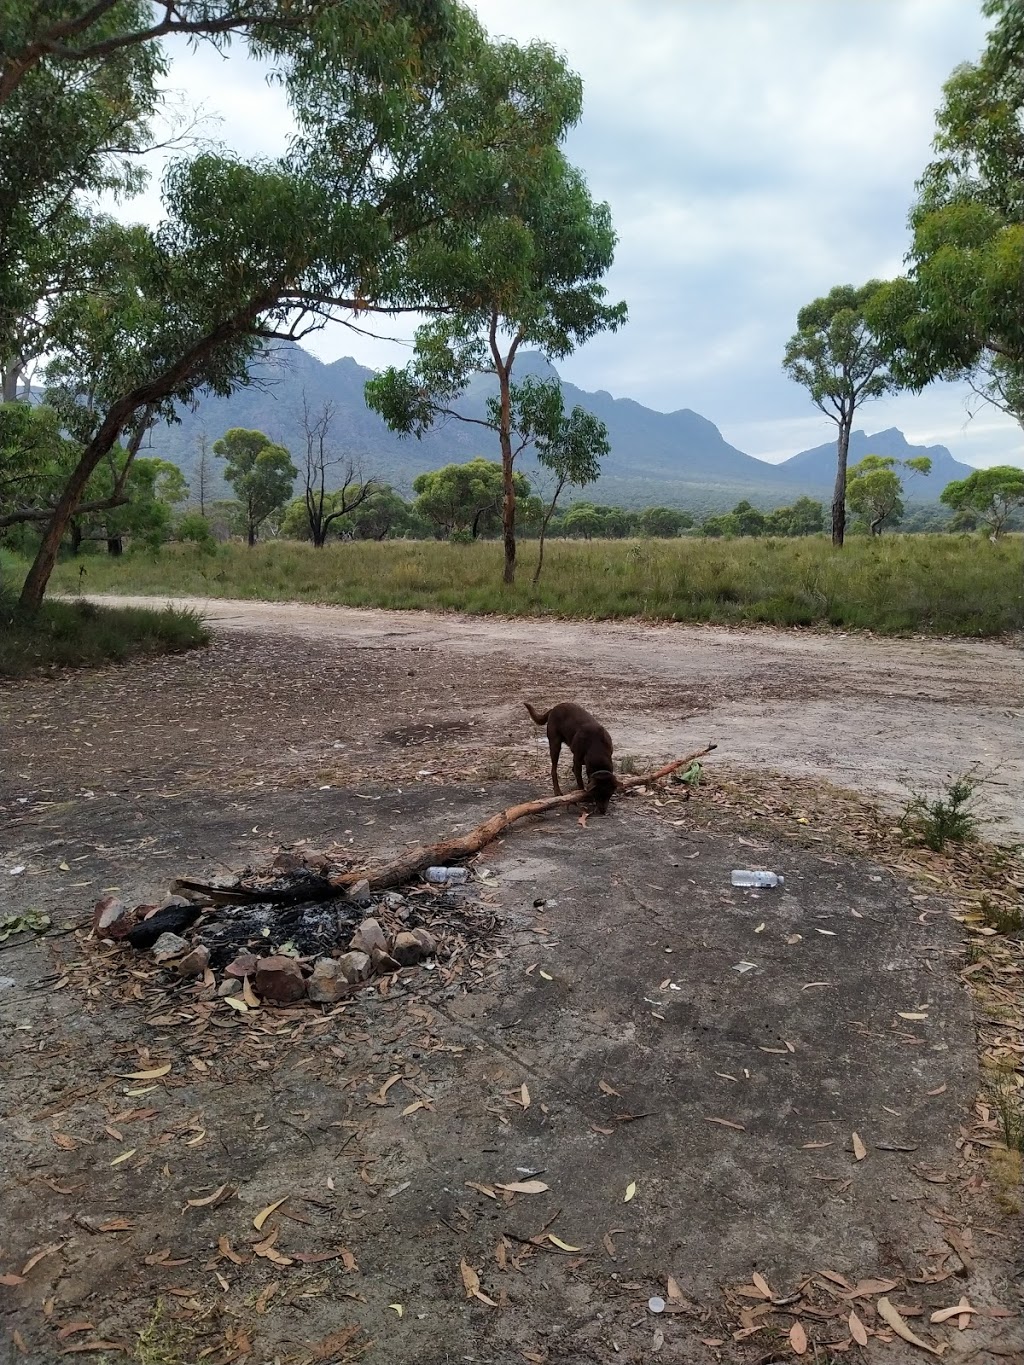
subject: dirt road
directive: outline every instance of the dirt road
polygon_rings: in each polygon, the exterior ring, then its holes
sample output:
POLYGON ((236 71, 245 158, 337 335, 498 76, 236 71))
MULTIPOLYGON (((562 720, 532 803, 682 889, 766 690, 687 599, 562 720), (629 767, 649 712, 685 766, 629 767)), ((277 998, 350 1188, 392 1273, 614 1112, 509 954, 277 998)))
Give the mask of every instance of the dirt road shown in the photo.
MULTIPOLYGON (((952 775, 975 769, 992 838, 1024 836, 1024 653, 1004 643, 919 639, 879 640, 853 635, 679 626, 501 619, 191 598, 175 602, 202 612, 219 632, 244 632, 314 643, 370 662, 369 649, 387 677, 389 723, 399 716, 433 726, 432 735, 455 737, 467 718, 488 746, 530 747, 518 703, 525 687, 539 703, 573 695, 594 708, 613 730, 619 753, 652 758, 684 751, 690 740, 714 739, 723 763, 819 778, 883 798, 897 810, 911 789, 938 788, 952 775)), ((152 604, 153 598, 106 597, 111 604, 152 604)))

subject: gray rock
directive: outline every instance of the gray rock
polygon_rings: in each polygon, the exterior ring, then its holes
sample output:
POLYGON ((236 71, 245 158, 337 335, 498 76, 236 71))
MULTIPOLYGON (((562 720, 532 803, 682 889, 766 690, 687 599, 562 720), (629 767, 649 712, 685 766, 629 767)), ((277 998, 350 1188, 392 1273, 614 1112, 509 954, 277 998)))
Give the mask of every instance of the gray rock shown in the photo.
POLYGON ((97 937, 104 938, 109 936, 111 928, 116 925, 128 915, 127 908, 120 899, 108 895, 97 901, 94 907, 93 916, 93 928, 97 937))
POLYGON ((385 973, 396 971, 400 969, 401 964, 388 951, 375 947, 371 949, 370 958, 374 972, 385 973))
POLYGON ((388 946, 386 937, 378 921, 371 917, 363 920, 350 941, 350 949, 370 954, 376 949, 387 954, 388 946))
POLYGON ((218 998, 225 998, 242 993, 242 984, 240 980, 230 976, 222 981, 215 991, 218 998))
POLYGON ((433 956, 436 952, 437 945, 435 937, 422 927, 417 927, 410 932, 420 945, 422 949, 422 954, 424 957, 433 956))
POLYGON ((422 944, 414 933, 406 931, 401 931, 395 936, 391 949, 391 956, 404 967, 418 964, 426 954, 422 944))
POLYGON ((349 982, 338 960, 328 957, 321 957, 315 962, 312 974, 307 983, 308 998, 315 1003, 334 1003, 346 993, 349 982))
POLYGON ((350 951, 341 955, 337 960, 338 967, 347 982, 354 983, 366 980, 371 972, 371 962, 369 956, 361 951, 350 951))
POLYGON ((369 881, 364 878, 351 886, 348 892, 348 899, 352 901, 361 907, 369 906, 372 902, 369 881))
POLYGON ((242 951, 224 970, 225 976, 240 979, 246 976, 251 976, 255 972, 259 959, 251 953, 242 951))
POLYGON ((210 956, 209 948, 200 943, 177 962, 176 967, 180 977, 187 978, 201 976, 206 970, 209 964, 210 956))
POLYGON ((156 962, 161 963, 180 956, 189 951, 189 943, 177 934, 166 932, 159 936, 153 946, 152 953, 156 962))
POLYGON ((293 958, 281 954, 260 959, 256 967, 254 985, 256 993, 263 999, 271 1003, 291 1003, 305 997, 306 985, 299 963, 293 958))

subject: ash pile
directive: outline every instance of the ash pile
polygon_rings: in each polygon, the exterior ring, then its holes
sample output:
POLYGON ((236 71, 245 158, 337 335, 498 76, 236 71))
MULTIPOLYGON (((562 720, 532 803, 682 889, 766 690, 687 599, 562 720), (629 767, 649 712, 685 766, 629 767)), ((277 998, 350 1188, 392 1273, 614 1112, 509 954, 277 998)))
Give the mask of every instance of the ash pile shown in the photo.
POLYGON ((290 1005, 302 1002, 325 1006, 344 999, 372 977, 422 965, 429 971, 465 940, 490 931, 494 915, 482 915, 466 892, 451 886, 467 879, 465 868, 428 869, 427 883, 373 894, 366 879, 344 891, 330 881, 345 869, 324 854, 283 852, 265 869, 246 869, 234 883, 222 885, 177 882, 179 892, 159 904, 128 905, 110 895, 97 902, 93 914, 94 937, 146 954, 181 983, 193 983, 198 1000, 223 999, 246 1007, 259 1003, 290 1005))

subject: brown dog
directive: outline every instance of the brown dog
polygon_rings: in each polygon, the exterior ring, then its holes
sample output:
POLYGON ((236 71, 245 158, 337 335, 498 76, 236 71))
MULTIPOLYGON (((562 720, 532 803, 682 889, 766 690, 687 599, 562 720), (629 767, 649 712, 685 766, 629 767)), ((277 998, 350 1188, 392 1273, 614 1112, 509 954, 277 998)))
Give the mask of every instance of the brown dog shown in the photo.
POLYGON ((536 724, 545 725, 551 757, 551 775, 555 795, 562 795, 557 770, 562 744, 566 744, 572 753, 574 774, 578 788, 584 789, 583 772, 585 767, 589 785, 593 790, 598 813, 604 815, 617 786, 612 764, 613 743, 609 734, 583 706, 569 702, 557 704, 544 713, 537 713, 527 701, 525 707, 536 724))

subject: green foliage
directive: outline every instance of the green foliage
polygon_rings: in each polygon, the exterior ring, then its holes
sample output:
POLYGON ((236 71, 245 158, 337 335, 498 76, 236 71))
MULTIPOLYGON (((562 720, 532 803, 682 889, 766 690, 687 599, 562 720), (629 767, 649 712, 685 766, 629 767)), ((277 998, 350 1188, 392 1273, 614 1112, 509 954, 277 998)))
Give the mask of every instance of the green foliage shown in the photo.
MULTIPOLYGON (((246 381, 247 365, 266 340, 354 311, 465 311, 480 279, 493 279, 503 260, 522 278, 530 257, 558 309, 533 328, 557 345, 559 335, 581 338, 598 324, 602 246, 612 245, 606 210, 593 209, 580 179, 565 163, 557 143, 579 115, 581 83, 550 48, 491 42, 470 10, 450 0, 264 1, 261 21, 247 31, 288 92, 297 128, 285 157, 256 163, 209 151, 171 164, 164 181, 164 221, 156 232, 93 218, 78 184, 60 173, 46 180, 54 197, 77 211, 76 234, 36 234, 55 247, 32 297, 16 302, 43 327, 35 351, 51 356, 49 380, 83 450, 53 510, 22 592, 26 606, 40 603, 64 531, 93 472, 125 432, 138 432, 203 391, 224 395, 246 381), (588 210, 576 225, 557 214, 588 210)), ((36 155, 36 127, 61 127, 42 105, 6 146, 26 163, 36 155)), ((149 10, 142 0, 95 7, 122 29, 149 10)), ((141 75, 137 105, 146 114, 155 106, 156 72, 141 75)), ((52 50, 37 70, 67 77, 67 61, 52 50)), ((118 51, 159 55, 156 45, 128 45, 118 51)), ((7 279, 26 277, 16 250, 7 279)), ((88 84, 90 67, 78 64, 73 79, 88 84)), ((100 162, 117 151, 103 144, 100 162)))
POLYGON ((809 497, 804 496, 797 499, 791 506, 776 509, 766 515, 765 533, 769 535, 790 537, 820 534, 824 529, 824 510, 820 502, 809 497))
POLYGON ((943 792, 931 797, 921 793, 913 793, 905 811, 903 822, 921 842, 934 851, 941 852, 948 842, 965 842, 976 835, 979 819, 973 808, 976 789, 976 784, 970 775, 964 774, 952 780, 943 792))
POLYGON ((216 542, 207 517, 198 511, 189 511, 180 518, 175 529, 175 536, 178 541, 197 545, 206 553, 211 554, 215 552, 216 542))
MULTIPOLYGON (((452 464, 417 476, 413 484, 417 497, 415 508, 416 514, 431 525, 442 540, 464 531, 470 539, 493 532, 500 526, 503 491, 502 465, 479 457, 463 464, 452 464)), ((530 491, 529 483, 522 474, 516 473, 513 478, 517 498, 526 498, 530 491)))
POLYGON ((895 390, 897 383, 869 320, 869 308, 881 285, 876 280, 857 288, 847 285, 834 287, 827 296, 817 299, 800 310, 797 320, 797 331, 787 344, 782 365, 788 376, 806 388, 815 406, 837 424, 838 434, 837 476, 832 508, 832 543, 842 546, 845 528, 846 461, 855 412, 866 402, 895 390))
MULTIPOLYGON (((435 541, 400 540, 329 544, 323 552, 296 542, 274 541, 255 548, 221 544, 214 559, 189 546, 166 545, 157 556, 102 557, 89 563, 90 590, 232 596, 258 599, 341 603, 349 605, 593 618, 638 616, 654 620, 706 621, 724 624, 747 622, 984 637, 1024 626, 1024 540, 1011 536, 994 543, 946 535, 895 536, 851 541, 846 555, 836 556, 825 538, 773 540, 764 537, 710 541, 697 537, 643 541, 641 556, 632 553, 637 542, 555 540, 548 546, 549 574, 537 587, 520 581, 511 593, 496 580, 502 547, 483 540, 454 548, 435 541)), ((65 591, 77 589, 77 565, 59 565, 54 582, 65 591)))
POLYGON ((211 634, 201 619, 192 612, 175 610, 121 609, 98 607, 86 602, 47 602, 39 613, 28 615, 9 598, 0 595, 0 678, 21 678, 45 669, 100 665, 139 656, 179 652, 208 644, 211 634))
POLYGON ((287 451, 281 446, 274 443, 262 432, 233 428, 213 444, 213 453, 226 461, 224 478, 233 488, 244 510, 248 543, 254 545, 260 528, 272 514, 284 508, 292 491, 293 484, 298 472, 287 451))
POLYGON ((669 539, 678 535, 681 530, 692 528, 695 520, 688 513, 672 508, 656 506, 643 509, 638 519, 637 530, 646 537, 669 539))
POLYGON ((885 287, 869 308, 873 323, 884 339, 901 383, 918 390, 936 379, 965 378, 981 397, 1024 421, 1024 311, 1019 307, 1024 277, 1024 158, 1020 133, 1024 114, 1024 28, 1016 0, 996 0, 984 9, 995 22, 979 62, 960 64, 947 81, 937 119, 935 155, 918 184, 918 199, 910 219, 914 234, 907 274, 885 287))
POLYGON ((880 535, 886 521, 901 522, 905 509, 902 499, 903 483, 896 467, 927 475, 931 469, 931 459, 924 456, 901 461, 891 457, 868 455, 847 472, 847 501, 852 510, 867 520, 872 535, 880 535))
POLYGON ((996 466, 977 470, 965 479, 949 483, 940 496, 941 502, 950 507, 960 515, 978 519, 988 526, 993 537, 999 537, 1006 528, 1007 523, 1016 508, 1024 507, 1024 469, 1008 466, 996 466))
POLYGON ((525 103, 546 136, 527 158, 516 145, 503 155, 498 149, 481 169, 490 188, 477 213, 435 238, 431 282, 445 301, 446 315, 419 329, 414 358, 404 371, 391 370, 366 384, 367 403, 397 432, 420 434, 442 416, 466 421, 455 406, 476 372, 496 375, 499 393, 488 405, 488 420, 473 419, 496 431, 501 453, 503 484, 504 581, 513 582, 516 560, 513 467, 517 454, 534 441, 564 450, 605 438, 602 424, 576 419, 574 432, 553 439, 552 385, 512 392, 513 367, 518 349, 532 346, 548 357, 564 357, 600 331, 620 327, 626 316, 625 304, 608 305, 602 279, 612 264, 615 242, 608 205, 593 202, 583 176, 565 159, 560 144, 581 113, 580 81, 551 49, 536 43, 524 49, 498 42, 481 68, 482 89, 499 108, 525 103))
POLYGON ((13 514, 16 510, 47 505, 57 494, 76 454, 76 447, 63 436, 57 412, 51 407, 20 402, 0 403, 0 515, 13 514))

